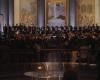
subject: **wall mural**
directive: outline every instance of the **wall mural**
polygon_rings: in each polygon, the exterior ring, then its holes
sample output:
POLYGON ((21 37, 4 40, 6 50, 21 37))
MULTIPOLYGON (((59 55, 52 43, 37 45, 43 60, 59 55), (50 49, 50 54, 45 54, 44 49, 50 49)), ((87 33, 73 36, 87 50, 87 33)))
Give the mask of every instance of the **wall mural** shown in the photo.
POLYGON ((37 25, 37 0, 20 0, 20 23, 27 25, 34 25, 32 24, 37 25))
POLYGON ((46 0, 46 25, 51 26, 65 26, 67 23, 68 14, 68 10, 66 9, 68 9, 68 5, 65 5, 69 2, 66 0, 46 0))
POLYGON ((77 0, 77 9, 76 7, 77 11, 76 9, 77 19, 77 25, 79 26, 83 26, 88 25, 95 24, 95 0, 77 0))

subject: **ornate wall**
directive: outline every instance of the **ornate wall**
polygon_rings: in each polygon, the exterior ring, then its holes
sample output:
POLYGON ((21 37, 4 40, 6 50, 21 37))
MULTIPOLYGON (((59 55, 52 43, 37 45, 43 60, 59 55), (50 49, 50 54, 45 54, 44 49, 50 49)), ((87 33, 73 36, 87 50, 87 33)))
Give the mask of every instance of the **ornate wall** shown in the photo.
POLYGON ((37 0, 14 0, 14 24, 18 24, 21 23, 25 25, 34 25, 32 24, 37 25, 37 0))
POLYGON ((76 18, 77 20, 76 19, 77 25, 81 26, 88 25, 95 24, 95 0, 77 0, 76 4, 77 2, 76 9, 76 18))
POLYGON ((100 25, 100 0, 95 0, 95 23, 99 25, 100 25))
POLYGON ((19 17, 21 16, 19 16, 20 10, 19 11, 20 7, 19 9, 20 5, 19 7, 20 1, 21 0, 14 0, 14 25, 15 25, 20 23, 19 17))
POLYGON ((45 11, 46 15, 45 21, 46 19, 46 25, 53 26, 66 26, 64 25, 68 24, 68 6, 69 8, 68 4, 68 0, 46 0, 45 5, 46 5, 45 9, 46 13, 45 11))
POLYGON ((31 24, 37 25, 37 0, 20 0, 20 23, 22 23, 26 25, 33 25, 31 24))
MULTIPOLYGON (((68 0, 64 0, 65 2, 64 1, 64 5, 66 5, 65 14, 63 15, 67 18, 65 20, 66 24, 69 24, 74 26, 75 24, 80 25, 84 25, 96 23, 100 25, 100 0, 69 0, 68 2, 66 1, 68 0)), ((38 4, 35 4, 35 6, 38 5, 37 10, 39 11, 36 11, 37 15, 38 15, 37 18, 33 20, 34 25, 36 22, 39 26, 43 26, 48 24, 48 19, 50 19, 50 17, 48 17, 48 8, 47 2, 49 1, 50 2, 57 2, 61 3, 61 1, 63 1, 63 0, 40 0, 36 0, 36 2, 38 1, 38 4)), ((14 0, 14 24, 20 23, 20 21, 22 22, 26 22, 31 23, 31 21, 32 19, 25 21, 25 17, 21 18, 20 17, 20 12, 22 16, 23 14, 23 12, 21 10, 22 7, 19 6, 26 5, 24 1, 24 0, 21 0, 23 1, 19 0, 14 0), (20 1, 22 2, 20 4, 20 1)), ((26 2, 29 1, 27 4, 28 5, 29 3, 30 2, 35 0, 25 0, 26 1, 26 2)), ((49 16, 50 14, 49 12, 49 16)), ((49 11, 50 12, 50 9, 49 11)), ((34 14, 35 16, 35 13, 34 14)))

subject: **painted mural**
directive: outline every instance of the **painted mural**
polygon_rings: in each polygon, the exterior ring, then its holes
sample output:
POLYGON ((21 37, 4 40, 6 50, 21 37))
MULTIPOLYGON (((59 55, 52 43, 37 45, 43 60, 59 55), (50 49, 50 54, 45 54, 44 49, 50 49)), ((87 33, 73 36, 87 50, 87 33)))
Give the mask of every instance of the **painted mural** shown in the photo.
POLYGON ((20 22, 25 25, 34 25, 32 24, 37 25, 37 0, 20 0, 20 22))
POLYGON ((66 19, 67 15, 67 9, 65 8, 68 8, 66 4, 67 4, 67 0, 47 0, 46 6, 47 6, 46 12, 47 10, 46 15, 47 13, 47 22, 46 22, 48 26, 65 26, 67 22, 67 17, 66 19))
POLYGON ((77 9, 76 7, 77 11, 76 9, 77 19, 77 25, 79 26, 83 26, 88 25, 95 24, 95 0, 77 0, 77 9))

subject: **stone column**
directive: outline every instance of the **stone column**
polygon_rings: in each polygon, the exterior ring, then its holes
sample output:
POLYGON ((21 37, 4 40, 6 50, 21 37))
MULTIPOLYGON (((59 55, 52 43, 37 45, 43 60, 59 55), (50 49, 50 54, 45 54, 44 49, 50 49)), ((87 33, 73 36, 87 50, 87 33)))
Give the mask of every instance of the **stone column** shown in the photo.
POLYGON ((38 0, 38 16, 37 14, 38 22, 38 26, 41 27, 45 25, 45 0, 38 0))
POLYGON ((14 0, 9 0, 9 25, 11 25, 11 27, 14 23, 14 0))
POLYGON ((75 8, 76 4, 76 0, 69 0, 69 23, 70 25, 75 26, 76 18, 75 20, 76 16, 75 18, 76 15, 75 13, 76 11, 76 6, 75 8))

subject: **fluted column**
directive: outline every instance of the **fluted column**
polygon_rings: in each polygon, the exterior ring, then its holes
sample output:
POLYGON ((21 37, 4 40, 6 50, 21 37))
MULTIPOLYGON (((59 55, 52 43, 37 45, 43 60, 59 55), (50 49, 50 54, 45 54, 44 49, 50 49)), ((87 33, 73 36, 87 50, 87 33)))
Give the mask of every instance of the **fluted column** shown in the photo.
POLYGON ((45 25, 45 0, 38 0, 38 16, 37 14, 38 20, 38 26, 40 26, 40 27, 45 25))
POLYGON ((75 26, 76 22, 76 13, 75 15, 76 11, 76 0, 69 0, 69 24, 73 26, 75 26))
POLYGON ((15 24, 14 23, 14 0, 9 0, 9 25, 15 24))

